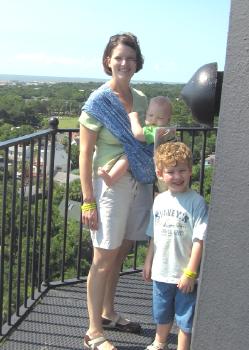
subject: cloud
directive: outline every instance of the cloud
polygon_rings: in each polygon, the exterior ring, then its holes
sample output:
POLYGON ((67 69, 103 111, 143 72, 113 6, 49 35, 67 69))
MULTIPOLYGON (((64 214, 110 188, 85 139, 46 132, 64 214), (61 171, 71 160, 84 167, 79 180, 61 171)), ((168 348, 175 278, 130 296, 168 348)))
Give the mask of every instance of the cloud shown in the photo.
POLYGON ((12 74, 20 74, 64 76, 95 77, 103 76, 102 62, 98 55, 79 55, 71 56, 55 54, 51 54, 44 52, 18 52, 8 56, 0 55, 0 70, 5 73, 12 74))
POLYGON ((16 54, 13 58, 14 61, 19 63, 23 63, 35 65, 46 65, 51 66, 49 65, 71 66, 82 66, 86 67, 91 68, 95 67, 101 63, 96 58, 82 57, 73 57, 57 55, 52 55, 42 52, 34 52, 32 53, 20 53, 16 54))

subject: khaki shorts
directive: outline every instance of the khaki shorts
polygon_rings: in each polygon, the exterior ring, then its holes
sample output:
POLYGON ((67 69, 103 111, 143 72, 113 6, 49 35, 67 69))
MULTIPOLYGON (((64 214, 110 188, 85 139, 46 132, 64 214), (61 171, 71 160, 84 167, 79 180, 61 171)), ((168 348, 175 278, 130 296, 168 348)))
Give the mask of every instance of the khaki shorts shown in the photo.
POLYGON ((115 249, 121 246, 124 239, 137 241, 146 240, 147 238, 145 234, 150 216, 150 212, 153 202, 153 186, 150 184, 141 184, 134 179, 128 171, 120 180, 111 187, 107 187, 105 183, 101 177, 95 177, 93 181, 94 190, 98 211, 98 215, 99 229, 95 231, 91 230, 91 234, 93 246, 105 249, 115 249))

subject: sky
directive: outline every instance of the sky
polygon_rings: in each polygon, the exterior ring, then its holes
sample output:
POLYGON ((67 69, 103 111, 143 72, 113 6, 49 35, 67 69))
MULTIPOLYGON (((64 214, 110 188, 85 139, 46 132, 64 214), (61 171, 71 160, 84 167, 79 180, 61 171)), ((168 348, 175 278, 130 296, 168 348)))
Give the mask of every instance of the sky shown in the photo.
POLYGON ((230 0, 79 0, 0 0, 0 74, 11 74, 87 78, 108 79, 102 68, 102 55, 110 36, 119 33, 128 31, 134 33, 138 38, 144 58, 144 66, 142 70, 134 75, 133 81, 153 81, 179 83, 186 83, 200 67, 211 62, 217 62, 219 72, 224 70, 230 10, 230 0))

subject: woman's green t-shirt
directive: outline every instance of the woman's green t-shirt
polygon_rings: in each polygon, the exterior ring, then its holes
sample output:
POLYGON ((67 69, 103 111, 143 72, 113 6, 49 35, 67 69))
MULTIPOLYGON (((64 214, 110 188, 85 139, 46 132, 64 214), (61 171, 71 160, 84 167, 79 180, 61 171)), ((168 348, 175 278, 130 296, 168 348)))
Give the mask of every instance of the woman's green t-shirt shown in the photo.
MULTIPOLYGON (((108 163, 113 160, 113 162, 120 157, 124 153, 124 149, 122 145, 116 137, 112 135, 110 131, 100 123, 97 119, 83 111, 82 112, 79 121, 82 125, 89 129, 98 133, 94 154, 93 159, 93 171, 96 175, 98 167, 102 167, 108 163)), ((133 104, 132 111, 138 113, 140 120, 141 124, 144 125, 145 117, 148 104, 147 98, 141 91, 131 88, 133 99, 133 104)))

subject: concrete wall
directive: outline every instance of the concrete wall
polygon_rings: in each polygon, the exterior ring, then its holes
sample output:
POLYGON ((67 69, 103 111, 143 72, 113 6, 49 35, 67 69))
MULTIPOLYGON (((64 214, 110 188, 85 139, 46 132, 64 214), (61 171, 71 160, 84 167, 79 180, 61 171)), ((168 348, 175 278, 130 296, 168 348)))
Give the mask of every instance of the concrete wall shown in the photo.
POLYGON ((191 349, 196 350, 249 350, 249 344, 249 0, 231 0, 231 7, 226 59, 224 75, 216 153, 216 162, 210 209, 207 238, 202 266, 197 307, 191 349))

